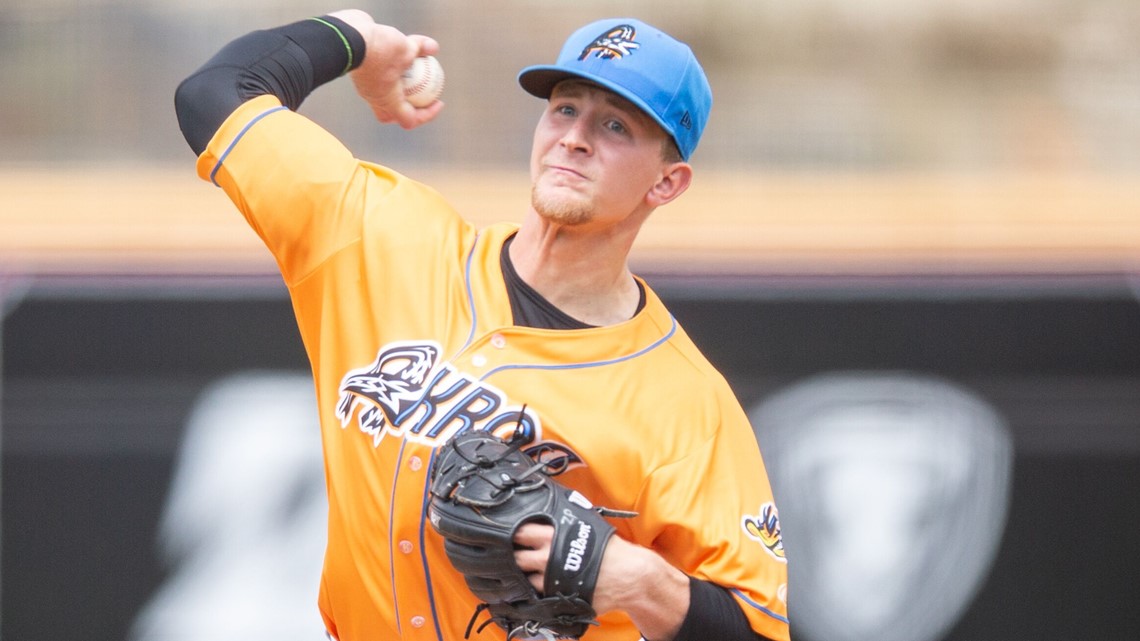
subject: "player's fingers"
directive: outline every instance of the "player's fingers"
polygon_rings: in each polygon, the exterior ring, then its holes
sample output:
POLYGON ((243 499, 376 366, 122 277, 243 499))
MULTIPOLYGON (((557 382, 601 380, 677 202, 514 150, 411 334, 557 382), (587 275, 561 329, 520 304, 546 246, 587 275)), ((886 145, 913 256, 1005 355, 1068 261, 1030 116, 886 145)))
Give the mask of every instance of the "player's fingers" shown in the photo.
POLYGON ((441 101, 438 100, 425 107, 418 108, 405 101, 402 102, 394 116, 393 120, 401 125, 404 129, 411 129, 420 126, 429 122, 439 115, 444 105, 441 101))
POLYGON ((543 574, 537 573, 532 573, 527 576, 528 581, 534 588, 537 593, 541 595, 544 594, 545 586, 545 579, 543 574))
POLYGON ((416 127, 432 120, 438 116, 444 107, 444 103, 438 99, 426 107, 414 108, 412 119, 416 127))
POLYGON ((527 580, 538 593, 543 593, 545 585, 545 572, 549 559, 549 547, 534 550, 530 549, 521 549, 514 551, 514 562, 526 575, 527 580))
POLYGON ((521 549, 515 551, 513 554, 516 565, 525 573, 529 573, 542 574, 545 570, 549 556, 548 550, 539 550, 521 549))
POLYGON ((537 523, 525 523, 517 529, 513 538, 514 543, 521 547, 536 550, 549 549, 553 540, 554 532, 553 526, 537 523))
POLYGON ((415 52, 414 57, 432 55, 436 55, 440 49, 439 43, 431 37, 418 34, 410 34, 408 38, 415 52))

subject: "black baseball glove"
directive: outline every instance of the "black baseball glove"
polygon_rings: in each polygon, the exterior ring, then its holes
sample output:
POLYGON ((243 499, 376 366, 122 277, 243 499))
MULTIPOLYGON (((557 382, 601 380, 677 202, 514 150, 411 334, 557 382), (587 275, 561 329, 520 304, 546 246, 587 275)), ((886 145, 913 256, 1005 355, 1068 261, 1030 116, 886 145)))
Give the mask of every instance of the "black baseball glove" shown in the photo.
POLYGON ((470 589, 482 601, 467 628, 466 638, 483 609, 491 615, 477 630, 493 622, 507 631, 507 639, 539 638, 544 639, 577 638, 598 621, 591 602, 605 547, 615 529, 601 516, 630 516, 634 514, 595 508, 581 494, 563 487, 548 475, 548 466, 519 451, 524 442, 516 436, 509 442, 483 430, 460 433, 440 448, 432 468, 429 515, 433 528, 445 538, 445 550, 453 566, 463 574, 470 589), (542 593, 537 592, 514 561, 513 535, 521 525, 532 521, 554 526, 554 535, 542 593))

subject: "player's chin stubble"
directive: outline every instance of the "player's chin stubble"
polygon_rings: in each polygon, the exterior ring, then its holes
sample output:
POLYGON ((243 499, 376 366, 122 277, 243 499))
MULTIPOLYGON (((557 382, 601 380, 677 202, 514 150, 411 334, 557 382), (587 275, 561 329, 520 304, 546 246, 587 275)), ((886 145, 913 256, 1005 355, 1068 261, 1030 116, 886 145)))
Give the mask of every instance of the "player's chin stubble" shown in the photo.
POLYGON ((567 226, 575 226, 588 222, 592 216, 592 208, 586 203, 563 198, 558 198, 541 192, 537 185, 533 185, 531 193, 531 205, 537 214, 548 221, 567 226))

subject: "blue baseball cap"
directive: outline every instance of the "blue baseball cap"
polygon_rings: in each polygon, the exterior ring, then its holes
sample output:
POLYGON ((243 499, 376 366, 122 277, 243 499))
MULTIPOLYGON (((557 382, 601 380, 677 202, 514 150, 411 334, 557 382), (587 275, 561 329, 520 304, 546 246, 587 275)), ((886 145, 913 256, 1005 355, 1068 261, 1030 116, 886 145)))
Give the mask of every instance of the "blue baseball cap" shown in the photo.
POLYGON ((593 82, 627 99, 653 118, 674 139, 683 159, 688 160, 702 135, 712 103, 711 89, 704 72, 690 48, 662 31, 636 19, 621 18, 596 21, 577 30, 565 42, 555 64, 530 66, 520 72, 518 80, 523 89, 536 97, 548 99, 557 83, 570 78, 579 78, 593 82))

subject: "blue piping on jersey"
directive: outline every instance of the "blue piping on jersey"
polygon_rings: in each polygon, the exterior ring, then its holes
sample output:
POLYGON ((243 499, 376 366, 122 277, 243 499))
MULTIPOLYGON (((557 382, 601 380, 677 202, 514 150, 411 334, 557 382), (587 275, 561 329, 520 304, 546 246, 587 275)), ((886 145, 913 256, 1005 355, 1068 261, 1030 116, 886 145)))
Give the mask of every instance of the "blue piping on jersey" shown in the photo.
POLYGON ((216 181, 215 176, 222 166, 225 159, 233 149, 237 143, 253 125, 266 116, 277 111, 289 109, 284 106, 278 106, 261 113, 244 126, 226 148, 211 171, 210 176, 210 181, 216 186, 220 187, 216 181))
POLYGON ((733 593, 747 604, 765 614, 783 623, 787 624, 789 623, 789 619, 776 613, 754 601, 740 590, 735 588, 731 589, 732 594, 733 593))
POLYGON ((425 580, 432 618, 438 641, 444 641, 439 621, 432 585, 431 572, 426 555, 425 534, 428 511, 428 506, 430 499, 430 491, 431 476, 430 471, 434 465, 436 450, 433 448, 429 457, 422 500, 419 539, 421 558, 425 576, 425 580))
POLYGON ((477 324, 475 305, 471 281, 471 268, 473 261, 474 251, 479 239, 479 233, 477 232, 474 240, 468 254, 465 269, 465 286, 471 318, 471 325, 468 338, 464 344, 457 353, 462 353, 474 340, 477 324))
MULTIPOLYGON (((393 509, 390 509, 388 529, 389 549, 390 575, 392 585, 396 586, 395 571, 395 553, 392 546, 392 534, 394 531, 394 522, 397 481, 401 471, 402 467, 398 464, 393 479, 390 500, 390 504, 393 509)), ((397 632, 402 635, 402 628, 401 619, 399 615, 399 597, 393 590, 393 604, 397 628, 397 632)), ((401 439, 401 443, 397 459, 398 461, 402 460, 403 454, 407 441, 401 439)))
POLYGON ((667 333, 646 347, 627 355, 611 359, 580 363, 544 365, 540 364, 519 364, 503 365, 490 370, 478 379, 482 381, 494 374, 501 371, 523 369, 548 370, 562 370, 597 367, 619 363, 636 358, 645 354, 665 343, 677 332, 677 320, 670 314, 671 326, 667 333))

